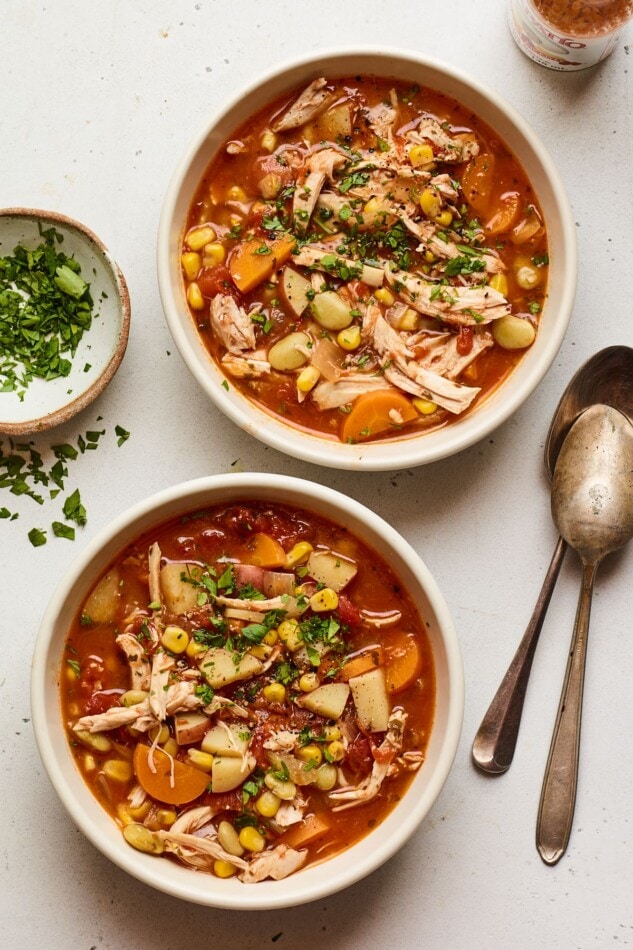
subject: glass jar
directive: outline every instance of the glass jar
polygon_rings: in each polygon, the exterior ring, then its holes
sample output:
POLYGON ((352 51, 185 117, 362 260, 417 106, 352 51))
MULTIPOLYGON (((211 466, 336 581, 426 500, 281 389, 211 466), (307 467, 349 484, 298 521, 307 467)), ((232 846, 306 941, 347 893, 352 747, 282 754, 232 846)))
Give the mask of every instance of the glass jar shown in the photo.
POLYGON ((539 64, 562 71, 580 70, 593 65, 606 58, 615 46, 624 25, 633 15, 633 0, 510 0, 509 9, 510 28, 514 39, 523 52, 539 64))

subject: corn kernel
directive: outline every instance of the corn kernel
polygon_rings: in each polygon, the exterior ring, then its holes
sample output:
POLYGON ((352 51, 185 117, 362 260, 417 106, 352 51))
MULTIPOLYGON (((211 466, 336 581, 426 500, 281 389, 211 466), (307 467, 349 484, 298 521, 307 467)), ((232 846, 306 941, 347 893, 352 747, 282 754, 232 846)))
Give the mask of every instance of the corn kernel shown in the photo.
POLYGON ((311 596, 309 602, 311 609, 315 612, 321 612, 335 610, 338 606, 339 599, 337 594, 333 589, 325 587, 311 596))
POLYGON ((179 749, 178 744, 174 738, 170 736, 162 745, 163 750, 169 755, 174 756, 176 755, 179 749))
POLYGON ((139 704, 149 697, 147 691, 131 689, 122 694, 120 698, 120 702, 123 706, 130 707, 139 704))
POLYGON ((306 673, 301 676, 299 680, 299 687, 301 691, 307 693, 312 691, 319 686, 319 680, 316 673, 306 673))
POLYGON ((130 813, 130 809, 127 805, 123 803, 119 803, 117 807, 117 816, 119 820, 124 827, 134 822, 134 819, 130 813))
POLYGON ((185 652, 186 656, 192 659, 194 659, 201 654, 206 652, 209 647, 193 639, 191 639, 187 645, 185 652))
POLYGON ((66 668, 66 677, 70 683, 74 683, 78 679, 78 675, 72 667, 68 666, 66 668))
POLYGON ((190 306, 195 310, 202 310, 205 304, 203 295, 200 290, 199 285, 195 282, 191 282, 187 290, 187 299, 190 306))
POLYGON ((97 764, 95 758, 90 754, 85 754, 83 761, 83 765, 84 771, 89 772, 96 770, 97 764))
POLYGON ((413 167, 417 167, 431 163, 434 159, 434 154, 431 146, 427 144, 420 145, 415 145, 409 150, 408 155, 410 161, 413 167))
POLYGON ((325 739, 329 742, 336 740, 341 739, 342 734, 340 728, 334 725, 325 727, 323 734, 325 739))
POLYGON ((182 267, 186 277, 190 281, 194 281, 196 278, 200 269, 201 261, 200 255, 196 252, 184 252, 181 258, 182 267))
POLYGON ((176 654, 184 653, 189 643, 189 637, 185 630, 180 627, 173 625, 167 625, 161 638, 161 643, 164 648, 169 651, 176 654))
POLYGON ((103 764, 103 771, 107 778, 113 781, 126 783, 131 780, 133 773, 131 764, 129 761, 117 759, 110 759, 103 764))
POLYGON ((340 331, 337 335, 337 341, 343 350, 351 351, 357 349, 361 341, 361 333, 360 328, 356 325, 352 325, 340 331))
POLYGON ((263 643, 259 643, 261 644, 256 644, 251 647, 248 652, 253 656, 258 659, 263 661, 267 659, 272 651, 271 647, 263 643))
POLYGON ((397 329, 404 331, 411 331, 415 332, 419 329, 421 320, 420 316, 416 311, 411 308, 407 308, 400 317, 397 324, 397 329))
POLYGON ((214 758, 212 754, 193 748, 188 748, 187 753, 189 763, 204 772, 211 772, 213 764, 214 758))
POLYGON ((204 262, 205 266, 215 266, 224 263, 226 256, 226 251, 223 245, 218 242, 212 242, 204 246, 204 262))
POLYGON ((264 818, 273 818, 276 814, 281 804, 281 799, 270 790, 267 790, 261 793, 255 804, 257 810, 264 818))
POLYGON ((366 203, 363 208, 363 212, 367 214, 372 214, 381 212, 383 209, 380 199, 374 196, 369 199, 366 203))
POLYGON ((378 288, 374 293, 374 297, 383 304, 388 307, 392 306, 395 301, 395 297, 388 288, 378 288))
POLYGON ((278 629, 279 638, 290 652, 295 652, 303 644, 303 639, 296 620, 284 620, 279 624, 278 629))
POLYGON ((256 853, 261 852, 265 846, 265 839, 253 826, 247 826, 242 828, 239 834, 239 840, 241 845, 247 850, 256 853))
POLYGON ((172 809, 158 809, 156 817, 160 824, 165 827, 170 827, 176 821, 177 813, 172 809))
POLYGON ((313 547, 308 541, 302 541, 297 543, 296 543, 286 557, 286 568, 292 568, 305 561, 306 561, 313 549, 313 547))
POLYGON ((442 210, 441 201, 438 195, 433 191, 429 189, 425 189, 422 193, 419 199, 419 203, 422 210, 426 216, 434 220, 442 210))
POLYGON ((198 251, 210 242, 215 240, 216 234, 213 228, 207 225, 191 228, 186 237, 186 242, 189 248, 194 251, 198 251))
POLYGON ((422 415, 429 415, 435 412, 438 408, 437 403, 417 397, 412 400, 413 407, 422 415))
POLYGON ((260 140, 260 145, 262 149, 271 153, 274 151, 277 143, 277 137, 272 130, 266 129, 263 133, 260 140))
POLYGON ((302 370, 297 377, 297 389, 303 393, 307 393, 311 391, 319 380, 321 373, 316 367, 309 365, 302 370))
POLYGON ((337 739, 330 742, 326 745, 327 759, 332 762, 337 762, 342 760, 345 756, 345 747, 340 740, 337 739))
POLYGON ((298 749, 295 754, 298 758, 307 763, 315 763, 316 765, 320 765, 323 759, 323 754, 321 748, 315 744, 309 744, 298 749))
POLYGON ((516 281, 521 288, 527 290, 532 290, 540 284, 541 280, 541 275, 538 269, 531 265, 526 265, 519 268, 516 272, 516 281))
POLYGON ((279 637, 276 629, 274 627, 267 631, 267 632, 262 639, 262 643, 268 646, 274 646, 278 641, 279 637))
POLYGON ((453 220, 453 216, 451 212, 447 210, 443 210, 435 218, 435 222, 440 226, 445 228, 450 226, 453 220))
POLYGON ((225 860, 218 859, 214 861, 213 867, 214 873, 217 877, 224 879, 232 877, 236 872, 236 867, 225 860))
POLYGON ((77 718, 81 715, 82 711, 81 707, 76 703, 71 703, 68 707, 68 713, 71 718, 77 718))
POLYGON ((286 695, 286 690, 283 684, 275 682, 276 683, 271 683, 264 687, 262 691, 263 697, 269 702, 281 703, 285 701, 286 695))
POLYGON ((500 293, 505 297, 507 297, 508 289, 508 281, 505 274, 496 274, 489 280, 489 286, 493 289, 500 293))
POLYGON ((227 200, 243 202, 246 200, 246 194, 244 190, 241 186, 237 185, 233 185, 228 189, 227 194, 227 200))

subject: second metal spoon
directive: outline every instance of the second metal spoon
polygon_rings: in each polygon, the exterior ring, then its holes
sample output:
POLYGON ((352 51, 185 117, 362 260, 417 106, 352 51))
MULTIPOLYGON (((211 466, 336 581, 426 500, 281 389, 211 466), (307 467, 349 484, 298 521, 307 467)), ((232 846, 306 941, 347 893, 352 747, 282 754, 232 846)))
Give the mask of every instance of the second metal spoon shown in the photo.
MULTIPOLYGON (((482 721, 472 746, 473 761, 482 770, 491 774, 500 774, 508 769, 513 759, 532 662, 547 609, 557 580, 567 547, 563 538, 559 537, 551 562, 529 623, 508 669, 482 721)), ((625 346, 612 346, 599 351, 579 368, 564 391, 550 425, 545 446, 545 467, 551 482, 557 458, 564 440, 572 425, 584 410, 598 402, 619 409, 633 421, 633 349, 625 346)))

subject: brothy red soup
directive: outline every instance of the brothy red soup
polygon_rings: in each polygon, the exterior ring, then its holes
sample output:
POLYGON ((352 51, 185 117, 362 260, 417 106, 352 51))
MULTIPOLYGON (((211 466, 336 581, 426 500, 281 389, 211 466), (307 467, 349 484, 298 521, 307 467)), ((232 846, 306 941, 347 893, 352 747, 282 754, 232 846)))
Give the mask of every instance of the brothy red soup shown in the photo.
POLYGON ((433 722, 436 690, 433 660, 422 618, 386 562, 343 528, 303 510, 256 502, 209 508, 163 524, 126 548, 97 583, 75 619, 66 643, 62 684, 62 709, 75 762, 92 792, 117 823, 129 845, 142 851, 169 857, 197 870, 250 883, 269 878, 279 879, 350 846, 381 822, 403 795, 417 769, 422 768, 433 722))
POLYGON ((293 426, 345 442, 399 438, 447 424, 470 410, 506 377, 535 338, 547 281, 548 249, 542 214, 526 174, 498 136, 468 109, 438 92, 390 79, 360 76, 334 80, 322 78, 270 104, 240 127, 212 160, 192 203, 182 244, 182 268, 189 307, 206 347, 225 375, 225 387, 234 386, 261 407, 293 426))

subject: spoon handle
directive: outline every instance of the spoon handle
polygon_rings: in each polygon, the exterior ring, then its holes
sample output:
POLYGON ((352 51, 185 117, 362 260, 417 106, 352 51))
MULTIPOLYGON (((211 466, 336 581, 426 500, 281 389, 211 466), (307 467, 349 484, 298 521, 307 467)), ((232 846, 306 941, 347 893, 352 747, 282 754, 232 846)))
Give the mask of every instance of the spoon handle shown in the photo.
POLYGON ((593 587, 598 562, 584 565, 582 583, 569 656, 540 799, 536 830, 536 845, 542 860, 549 865, 555 865, 565 852, 570 836, 573 819, 577 787, 583 690, 589 625, 593 587))
POLYGON ((559 538, 531 618, 511 663, 482 721, 472 746, 472 759, 481 770, 491 774, 500 774, 508 769, 513 759, 532 662, 545 616, 562 564, 567 546, 563 538, 559 538))

